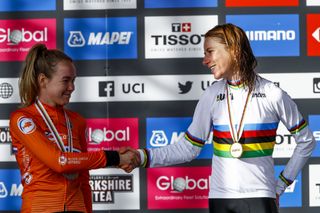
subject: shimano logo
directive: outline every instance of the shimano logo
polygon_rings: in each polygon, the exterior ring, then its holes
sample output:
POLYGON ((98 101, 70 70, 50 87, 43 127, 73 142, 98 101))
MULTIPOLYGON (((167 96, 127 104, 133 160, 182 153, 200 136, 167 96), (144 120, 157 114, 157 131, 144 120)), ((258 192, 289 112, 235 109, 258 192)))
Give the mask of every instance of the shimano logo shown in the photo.
POLYGON ((296 34, 294 30, 286 30, 288 31, 282 30, 267 30, 269 31, 263 30, 258 30, 254 31, 246 31, 247 36, 250 41, 272 41, 291 40, 295 40, 296 36, 296 34))

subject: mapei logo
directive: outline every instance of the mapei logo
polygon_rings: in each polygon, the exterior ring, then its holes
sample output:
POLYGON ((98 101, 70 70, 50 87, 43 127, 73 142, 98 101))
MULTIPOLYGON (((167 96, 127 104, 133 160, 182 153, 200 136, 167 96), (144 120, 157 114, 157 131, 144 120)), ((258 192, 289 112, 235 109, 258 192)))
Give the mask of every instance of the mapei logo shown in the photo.
POLYGON ((300 46, 299 39, 300 41, 299 22, 299 15, 293 14, 287 15, 283 14, 267 15, 262 14, 260 15, 227 15, 226 20, 228 22, 233 23, 241 27, 245 31, 250 42, 255 55, 268 57, 269 56, 300 56, 300 46))
POLYGON ((166 134, 163 130, 152 130, 152 135, 150 140, 150 144, 155 147, 167 146, 169 144, 168 141, 166 134))
POLYGON ((307 55, 310 56, 320 56, 320 21, 319 23, 320 18, 320 14, 308 14, 307 17, 307 55))
POLYGON ((96 60, 94 59, 124 59, 137 58, 137 22, 136 17, 116 17, 114 18, 81 18, 77 19, 73 18, 69 18, 65 19, 65 24, 64 28, 65 32, 65 50, 72 58, 81 60, 84 59, 96 60))
POLYGON ((21 195, 23 190, 23 186, 20 182, 20 173, 18 169, 0 169, 0 211, 16 211, 20 210, 21 206, 21 195))
POLYGON ((204 33, 213 26, 218 23, 218 16, 198 16, 157 16, 145 17, 145 50, 146 58, 178 58, 201 57, 203 56, 203 49, 204 33), (157 26, 156 28, 153 26, 157 26))

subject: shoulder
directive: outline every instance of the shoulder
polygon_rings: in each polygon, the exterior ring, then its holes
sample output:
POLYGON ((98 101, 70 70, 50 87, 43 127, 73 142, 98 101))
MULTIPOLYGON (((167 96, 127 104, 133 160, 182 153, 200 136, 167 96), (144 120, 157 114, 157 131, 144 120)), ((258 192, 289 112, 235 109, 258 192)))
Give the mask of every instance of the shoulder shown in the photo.
POLYGON ((22 108, 16 110, 10 114, 10 121, 13 120, 17 120, 21 117, 26 117, 31 118, 35 117, 35 109, 33 105, 30 106, 22 108))
POLYGON ((279 87, 279 85, 274 82, 271 81, 260 76, 257 77, 256 89, 258 92, 262 92, 265 93, 268 99, 273 102, 276 102, 282 99, 284 98, 282 97, 287 95, 287 93, 279 87))
POLYGON ((212 84, 204 91, 203 95, 210 96, 216 96, 219 92, 224 91, 225 85, 225 80, 218 80, 220 81, 216 81, 212 84))

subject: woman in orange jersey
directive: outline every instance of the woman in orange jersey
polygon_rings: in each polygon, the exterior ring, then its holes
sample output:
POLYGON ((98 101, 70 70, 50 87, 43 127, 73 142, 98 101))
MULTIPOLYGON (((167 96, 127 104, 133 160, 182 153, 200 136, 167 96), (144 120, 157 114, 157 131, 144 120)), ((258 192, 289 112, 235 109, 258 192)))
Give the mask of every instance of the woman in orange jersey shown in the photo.
POLYGON ((16 151, 16 157, 21 173, 23 187, 21 212, 25 213, 77 212, 87 213, 92 212, 91 190, 89 184, 89 170, 111 166, 118 166, 129 172, 134 168, 132 164, 136 164, 139 160, 130 152, 105 151, 87 152, 85 132, 86 126, 85 119, 78 114, 64 108, 69 102, 71 95, 74 90, 74 81, 76 77, 76 70, 71 58, 57 49, 48 50, 44 44, 36 44, 28 53, 22 73, 20 77, 19 86, 22 107, 11 114, 10 121, 10 130, 13 146, 16 151))

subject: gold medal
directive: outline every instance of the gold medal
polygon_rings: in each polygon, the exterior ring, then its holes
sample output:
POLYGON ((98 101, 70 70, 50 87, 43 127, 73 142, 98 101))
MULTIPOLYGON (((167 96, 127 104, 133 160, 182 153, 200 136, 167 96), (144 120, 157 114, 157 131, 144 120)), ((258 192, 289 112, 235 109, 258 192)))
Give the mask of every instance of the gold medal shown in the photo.
POLYGON ((230 153, 232 157, 236 158, 240 158, 243 152, 243 149, 241 144, 237 142, 235 143, 233 143, 230 148, 230 153))
POLYGON ((233 158, 239 158, 241 157, 243 152, 243 148, 241 144, 239 142, 240 139, 244 128, 244 124, 243 123, 245 114, 249 100, 251 96, 251 92, 249 89, 247 96, 242 113, 240 121, 238 126, 238 130, 236 130, 236 127, 234 127, 232 118, 231 107, 230 108, 231 102, 229 93, 228 89, 229 90, 228 86, 226 83, 227 102, 228 113, 229 117, 229 121, 230 133, 232 137, 233 143, 230 147, 230 153, 233 158))

